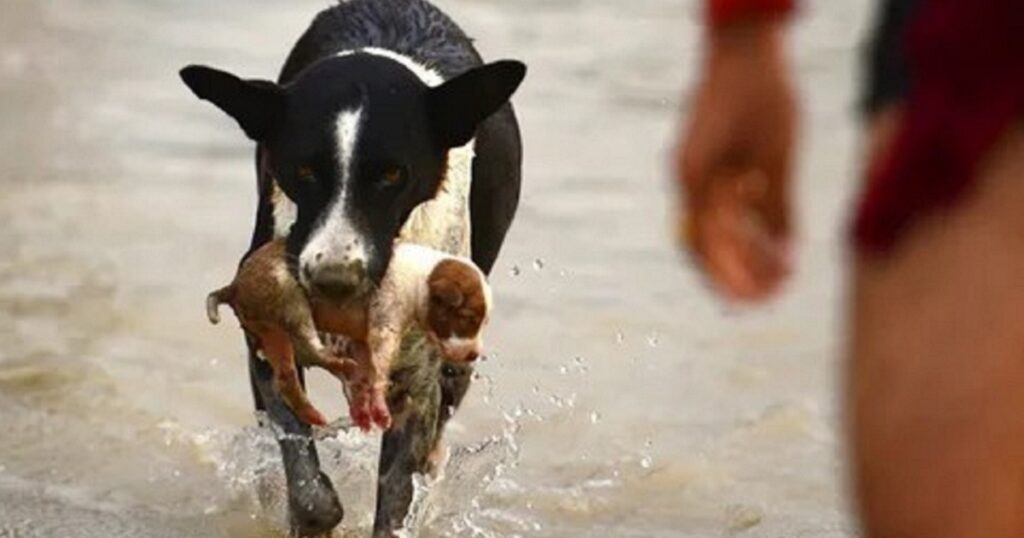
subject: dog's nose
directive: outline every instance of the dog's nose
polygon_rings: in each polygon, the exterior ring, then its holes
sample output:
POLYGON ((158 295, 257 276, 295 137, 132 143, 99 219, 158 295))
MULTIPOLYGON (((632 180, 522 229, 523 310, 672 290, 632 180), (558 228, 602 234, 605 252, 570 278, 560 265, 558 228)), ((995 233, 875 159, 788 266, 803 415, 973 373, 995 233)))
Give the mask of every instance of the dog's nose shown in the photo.
POLYGON ((315 291, 331 299, 341 300, 349 298, 365 285, 367 274, 365 264, 357 260, 345 262, 323 265, 317 268, 309 278, 310 284, 315 291))

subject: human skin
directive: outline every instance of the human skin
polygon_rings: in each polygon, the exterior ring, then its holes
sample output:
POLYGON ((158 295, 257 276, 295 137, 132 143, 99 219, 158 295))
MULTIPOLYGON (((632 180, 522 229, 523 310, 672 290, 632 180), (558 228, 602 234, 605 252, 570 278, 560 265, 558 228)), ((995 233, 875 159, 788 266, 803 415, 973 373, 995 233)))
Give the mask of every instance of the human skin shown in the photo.
POLYGON ((792 232, 789 191, 797 118, 794 93, 783 48, 784 22, 773 19, 747 21, 708 30, 709 51, 705 61, 704 76, 695 90, 693 106, 676 150, 676 173, 683 200, 678 232, 715 288, 728 298, 740 301, 752 301, 766 298, 776 292, 789 274, 792 232))
MULTIPOLYGON (((890 253, 853 252, 845 403, 855 500, 865 536, 872 538, 1007 538, 1024 536, 1024 392, 1020 389, 1024 377, 1024 222, 1024 134, 1019 127, 1007 133, 980 168, 972 190, 954 205, 919 219, 890 253)), ((785 251, 790 237, 788 191, 792 129, 783 127, 776 136, 761 136, 772 122, 796 122, 778 22, 764 20, 744 22, 752 27, 734 39, 720 29, 710 33, 708 66, 698 88, 690 123, 678 147, 678 178, 685 198, 680 219, 683 238, 711 283, 729 300, 755 302, 772 296, 787 275, 785 251), (742 126, 760 126, 745 134, 742 126)), ((869 119, 865 140, 867 164, 887 149, 901 118, 899 108, 889 108, 869 119)))
MULTIPOLYGON (((1024 182, 1024 131, 1017 127, 1007 134, 982 165, 971 191, 952 207, 918 219, 893 250, 883 256, 857 253, 851 292, 850 334, 846 403, 853 458, 853 482, 866 537, 1007 538, 1024 536, 1024 389, 1024 281, 1024 182)), ((868 148, 884 148, 892 130, 893 116, 886 112, 874 118, 868 130, 868 148)))

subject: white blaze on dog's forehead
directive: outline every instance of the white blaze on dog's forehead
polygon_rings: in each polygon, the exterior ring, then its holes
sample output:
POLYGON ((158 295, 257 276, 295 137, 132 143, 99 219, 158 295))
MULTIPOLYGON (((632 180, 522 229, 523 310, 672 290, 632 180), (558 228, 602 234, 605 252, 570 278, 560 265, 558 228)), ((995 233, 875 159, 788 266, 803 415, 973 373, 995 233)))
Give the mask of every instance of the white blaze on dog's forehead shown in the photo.
MULTIPOLYGON (((448 154, 447 169, 437 195, 432 199, 421 204, 413 210, 399 234, 401 239, 468 256, 470 248, 470 223, 468 207, 472 165, 474 158, 475 138, 462 147, 451 149, 448 154)), ((438 71, 410 57, 391 50, 375 47, 338 52, 337 57, 365 54, 391 60, 406 68, 429 87, 439 86, 445 82, 444 76, 438 71)))
MULTIPOLYGON (((355 261, 360 260, 365 262, 367 258, 366 248, 368 243, 360 238, 360 234, 347 211, 350 178, 353 171, 355 151, 358 144, 363 113, 361 108, 340 111, 335 122, 336 154, 336 163, 339 180, 339 188, 325 211, 326 218, 322 220, 320 226, 313 230, 300 256, 300 261, 303 266, 311 267, 323 262, 330 263, 355 261)), ((300 278, 305 279, 305 273, 300 271, 300 278)))
POLYGON ((351 173, 352 162, 357 140, 359 133, 360 123, 363 115, 362 108, 358 108, 353 110, 345 110, 339 113, 336 122, 337 160, 340 172, 343 180, 348 178, 351 173))

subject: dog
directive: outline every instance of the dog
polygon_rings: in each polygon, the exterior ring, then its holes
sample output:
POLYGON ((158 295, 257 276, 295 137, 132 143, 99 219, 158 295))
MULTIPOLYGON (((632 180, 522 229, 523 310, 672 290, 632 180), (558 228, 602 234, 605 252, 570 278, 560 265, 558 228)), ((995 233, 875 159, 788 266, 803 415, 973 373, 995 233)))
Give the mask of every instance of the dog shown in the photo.
MULTIPOLYGON (((396 238, 472 259, 485 274, 492 269, 516 212, 520 193, 522 149, 518 124, 509 100, 525 76, 526 66, 516 61, 483 62, 470 39, 448 16, 424 0, 348 0, 322 11, 292 49, 276 82, 242 79, 228 72, 196 65, 181 70, 181 78, 197 97, 211 102, 235 120, 255 143, 259 200, 249 254, 275 238, 284 239, 292 272, 308 294, 341 304, 365 302, 385 273, 396 238)), ((413 332, 402 340, 401 353, 391 375, 388 403, 397 423, 383 435, 374 535, 391 537, 400 529, 413 496, 412 475, 426 470, 447 419, 460 403, 473 368, 445 366, 424 336, 413 332)), ((320 470, 309 427, 290 411, 273 388, 273 370, 255 356, 256 343, 248 337, 250 374, 256 404, 284 433, 279 440, 286 471, 291 525, 297 535, 316 535, 333 529, 345 514, 329 479, 320 470)))
POLYGON ((299 380, 296 365, 321 367, 337 377, 348 386, 350 413, 354 423, 366 432, 375 424, 385 430, 391 426, 391 417, 385 399, 389 371, 402 337, 414 323, 423 329, 445 359, 458 362, 477 360, 482 348, 482 331, 488 320, 493 300, 486 278, 472 261, 418 245, 404 244, 397 246, 385 276, 370 302, 369 312, 348 308, 340 309, 323 302, 309 303, 301 287, 288 270, 283 239, 265 244, 245 260, 231 283, 210 293, 206 301, 207 317, 212 324, 220 323, 219 306, 226 303, 232 308, 241 325, 255 340, 274 371, 275 387, 286 403, 299 418, 312 425, 325 426, 328 422, 310 401, 299 380), (349 337, 349 358, 337 358, 324 346, 317 329, 349 337))

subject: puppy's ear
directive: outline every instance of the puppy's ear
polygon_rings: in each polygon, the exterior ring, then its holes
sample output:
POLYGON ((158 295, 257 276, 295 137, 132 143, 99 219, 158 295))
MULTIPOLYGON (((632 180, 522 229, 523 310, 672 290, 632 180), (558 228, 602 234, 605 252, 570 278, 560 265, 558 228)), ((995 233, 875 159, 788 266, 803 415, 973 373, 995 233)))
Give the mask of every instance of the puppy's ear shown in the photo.
POLYGON ((285 94, 283 89, 275 83, 262 80, 243 80, 232 74, 208 67, 194 65, 186 67, 180 71, 181 78, 197 97, 212 103, 236 120, 249 138, 256 141, 264 141, 279 128, 283 120, 285 105, 285 94))
POLYGON ((504 105, 519 86, 526 74, 526 67, 522 62, 506 60, 496 62, 479 67, 462 74, 429 91, 427 98, 428 113, 435 138, 442 148, 452 148, 462 146, 474 137, 478 125, 504 105))
POLYGON ((431 297, 444 306, 454 308, 459 308, 466 299, 456 283, 446 278, 436 278, 430 282, 431 293, 431 297))

